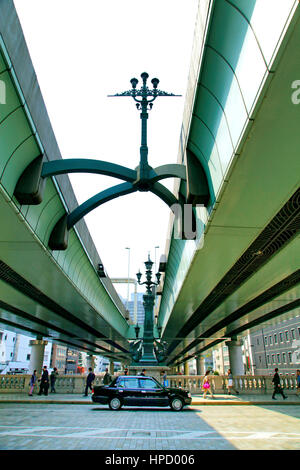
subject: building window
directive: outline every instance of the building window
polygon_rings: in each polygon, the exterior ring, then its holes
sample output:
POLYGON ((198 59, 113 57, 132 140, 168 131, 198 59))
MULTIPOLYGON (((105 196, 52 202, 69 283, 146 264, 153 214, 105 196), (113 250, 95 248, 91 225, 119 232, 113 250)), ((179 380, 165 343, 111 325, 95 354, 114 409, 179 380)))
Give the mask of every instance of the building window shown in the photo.
POLYGON ((265 336, 264 339, 265 345, 268 345, 267 336, 265 336))
POLYGON ((286 353, 282 353, 283 363, 286 364, 286 353))
POLYGON ((295 330, 293 329, 291 329, 291 335, 292 339, 295 339, 295 330))
POLYGON ((257 345, 259 345, 259 338, 257 338, 257 345))
POLYGON ((281 331, 279 334, 280 342, 283 342, 283 336, 281 331))
POLYGON ((275 354, 272 354, 272 363, 275 364, 275 354))
POLYGON ((26 359, 29 360, 30 360, 30 354, 27 354, 27 355, 26 359))
POLYGON ((300 327, 298 327, 298 335, 300 338, 300 327))
POLYGON ((261 356, 259 356, 259 363, 263 362, 261 360, 261 356))
POLYGON ((277 357, 277 363, 279 364, 281 361, 280 355, 278 352, 277 357))
POLYGON ((269 344, 272 345, 272 336, 269 336, 269 344))
POLYGON ((271 356, 267 355, 267 363, 270 364, 270 357, 271 356))
POLYGON ((277 344, 278 342, 277 338, 277 334, 274 334, 274 343, 277 344))
POLYGON ((289 332, 287 331, 285 331, 285 335, 286 341, 289 341, 289 332))
POLYGON ((293 353, 289 352, 288 353, 289 362, 292 363, 292 354, 293 353))

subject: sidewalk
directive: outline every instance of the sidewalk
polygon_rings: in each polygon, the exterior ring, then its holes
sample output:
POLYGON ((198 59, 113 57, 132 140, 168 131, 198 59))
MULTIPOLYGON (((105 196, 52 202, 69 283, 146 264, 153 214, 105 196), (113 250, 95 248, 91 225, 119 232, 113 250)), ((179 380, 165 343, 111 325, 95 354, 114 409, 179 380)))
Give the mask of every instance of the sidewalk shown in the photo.
MULTIPOLYGON (((217 394, 214 399, 210 398, 203 399, 202 395, 192 395, 192 405, 239 405, 300 405, 300 397, 298 397, 294 394, 288 395, 288 400, 283 400, 281 396, 277 396, 276 400, 272 400, 271 395, 242 394, 236 395, 217 394)), ((24 393, 2 393, 0 396, 0 403, 11 403, 34 404, 38 403, 43 404, 65 404, 94 405, 91 399, 91 395, 85 397, 81 394, 51 394, 50 392, 48 396, 40 396, 36 395, 30 397, 24 393)))

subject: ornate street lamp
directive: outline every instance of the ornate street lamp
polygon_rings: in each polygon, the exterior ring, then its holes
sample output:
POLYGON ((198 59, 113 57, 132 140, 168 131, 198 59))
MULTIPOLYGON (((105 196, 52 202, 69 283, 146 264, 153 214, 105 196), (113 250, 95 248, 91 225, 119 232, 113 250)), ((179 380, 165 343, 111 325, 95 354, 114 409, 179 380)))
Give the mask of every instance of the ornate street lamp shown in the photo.
MULTIPOLYGON (((156 281, 152 281, 152 269, 153 263, 148 254, 148 259, 145 263, 146 271, 146 280, 141 283, 142 274, 140 271, 136 274, 139 285, 146 285, 146 292, 143 297, 143 302, 145 314, 144 321, 143 338, 138 341, 136 340, 132 345, 132 357, 134 361, 140 365, 157 365, 159 361, 158 357, 161 359, 161 354, 159 357, 157 352, 162 350, 157 343, 157 338, 154 337, 153 326, 154 328, 153 315, 155 295, 153 287, 158 285, 160 281, 161 273, 156 273, 156 281)), ((135 328, 136 338, 138 338, 139 329, 138 324, 135 328)))
POLYGON ((148 163, 147 129, 148 112, 153 108, 153 103, 158 96, 170 97, 181 96, 166 92, 158 89, 159 80, 154 77, 151 81, 153 87, 151 90, 147 85, 147 80, 149 77, 148 73, 144 72, 141 75, 142 81, 142 85, 140 89, 137 89, 138 79, 133 77, 130 81, 133 89, 113 95, 107 95, 110 97, 122 97, 120 96, 132 97, 136 103, 137 110, 141 111, 140 115, 141 121, 141 135, 140 158, 140 165, 136 168, 137 174, 137 178, 135 182, 135 187, 140 191, 149 191, 153 183, 149 181, 151 178, 150 174, 152 169, 148 163))

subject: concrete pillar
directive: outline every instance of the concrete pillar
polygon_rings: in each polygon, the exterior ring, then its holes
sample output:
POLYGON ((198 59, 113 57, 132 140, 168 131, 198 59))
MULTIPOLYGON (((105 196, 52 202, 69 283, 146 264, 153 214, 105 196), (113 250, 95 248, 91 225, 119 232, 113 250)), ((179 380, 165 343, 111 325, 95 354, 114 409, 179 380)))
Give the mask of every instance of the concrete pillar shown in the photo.
POLYGON ((32 374, 35 369, 37 371, 37 375, 40 375, 42 370, 44 357, 44 353, 45 347, 48 343, 49 342, 42 339, 37 339, 35 340, 31 340, 29 344, 31 347, 30 359, 29 368, 29 374, 32 374))
POLYGON ((112 377, 114 374, 114 362, 112 361, 110 361, 109 366, 109 373, 112 377))
POLYGON ((196 357, 196 374, 199 375, 204 375, 206 371, 205 370, 205 359, 203 355, 200 355, 196 357))
POLYGON ((240 375, 244 375, 244 366, 243 362, 241 345, 242 345, 241 341, 232 339, 233 340, 226 342, 226 346, 228 347, 229 353, 229 359, 231 372, 233 376, 240 375))
POLYGON ((91 367, 94 372, 95 366, 95 357, 92 355, 88 355, 86 359, 87 363, 87 370, 91 367))
POLYGON ((185 362, 184 363, 184 375, 189 375, 189 362, 187 361, 185 362))

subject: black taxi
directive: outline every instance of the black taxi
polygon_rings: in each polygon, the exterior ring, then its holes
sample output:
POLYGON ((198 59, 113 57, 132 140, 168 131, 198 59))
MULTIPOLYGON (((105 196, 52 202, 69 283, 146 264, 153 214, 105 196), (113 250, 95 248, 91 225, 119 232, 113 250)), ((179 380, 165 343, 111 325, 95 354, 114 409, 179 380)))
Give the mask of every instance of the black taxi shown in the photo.
POLYGON ((174 411, 181 411, 185 405, 191 404, 191 395, 189 391, 178 388, 171 388, 162 386, 156 379, 150 376, 134 376, 122 375, 117 377, 108 385, 94 386, 92 394, 92 402, 103 404, 108 404, 111 410, 119 410, 124 406, 137 406, 170 407, 174 411))

